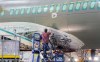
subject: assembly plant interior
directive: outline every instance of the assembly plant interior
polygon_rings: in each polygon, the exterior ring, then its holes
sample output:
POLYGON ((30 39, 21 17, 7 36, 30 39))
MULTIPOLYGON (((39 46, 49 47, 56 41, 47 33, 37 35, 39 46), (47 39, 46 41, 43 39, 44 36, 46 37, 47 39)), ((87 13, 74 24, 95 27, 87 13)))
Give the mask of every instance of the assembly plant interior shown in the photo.
POLYGON ((100 62, 100 18, 100 0, 0 0, 0 62, 100 62))

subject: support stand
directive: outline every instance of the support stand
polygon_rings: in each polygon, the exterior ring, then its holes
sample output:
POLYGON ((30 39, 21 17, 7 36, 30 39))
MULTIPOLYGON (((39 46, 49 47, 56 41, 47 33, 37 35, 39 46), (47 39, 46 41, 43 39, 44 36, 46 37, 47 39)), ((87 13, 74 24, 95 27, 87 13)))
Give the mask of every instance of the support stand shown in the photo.
POLYGON ((33 47, 32 45, 33 49, 32 51, 33 55, 32 62, 40 62, 41 61, 40 58, 40 53, 41 49, 40 51, 40 45, 41 35, 38 33, 34 33, 33 36, 33 40, 32 38, 33 47))

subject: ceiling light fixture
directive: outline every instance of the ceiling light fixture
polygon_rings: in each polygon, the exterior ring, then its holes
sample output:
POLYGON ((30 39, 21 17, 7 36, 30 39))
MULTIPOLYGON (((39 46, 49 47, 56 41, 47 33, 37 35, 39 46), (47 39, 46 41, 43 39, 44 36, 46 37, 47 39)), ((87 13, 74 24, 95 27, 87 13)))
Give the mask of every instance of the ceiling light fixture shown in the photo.
POLYGON ((1 5, 6 4, 25 4, 31 2, 29 1, 0 1, 0 4, 3 4, 1 5))

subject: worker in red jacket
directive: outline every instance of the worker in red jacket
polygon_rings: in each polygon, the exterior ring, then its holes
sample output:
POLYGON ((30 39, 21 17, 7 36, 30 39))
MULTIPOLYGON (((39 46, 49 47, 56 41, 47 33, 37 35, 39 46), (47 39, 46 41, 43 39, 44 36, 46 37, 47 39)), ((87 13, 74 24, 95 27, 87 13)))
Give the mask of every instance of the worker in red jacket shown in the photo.
POLYGON ((48 29, 44 29, 44 32, 42 34, 42 40, 43 46, 44 58, 47 58, 47 53, 46 52, 49 48, 48 44, 49 42, 49 38, 51 33, 47 31, 49 30, 48 29))

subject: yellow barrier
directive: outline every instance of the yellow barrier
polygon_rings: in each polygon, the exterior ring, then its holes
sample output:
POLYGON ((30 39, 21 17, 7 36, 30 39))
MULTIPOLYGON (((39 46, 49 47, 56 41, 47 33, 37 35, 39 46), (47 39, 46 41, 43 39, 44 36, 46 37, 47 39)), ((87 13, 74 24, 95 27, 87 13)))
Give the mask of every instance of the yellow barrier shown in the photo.
POLYGON ((18 55, 2 55, 4 56, 0 55, 0 58, 9 58, 7 59, 14 58, 20 58, 20 56, 18 55))

